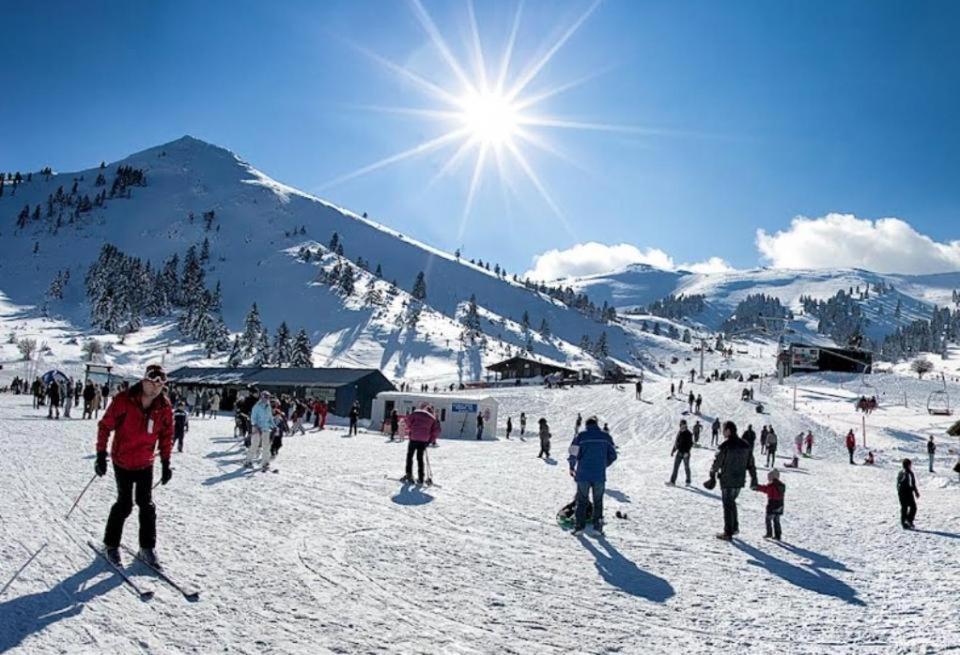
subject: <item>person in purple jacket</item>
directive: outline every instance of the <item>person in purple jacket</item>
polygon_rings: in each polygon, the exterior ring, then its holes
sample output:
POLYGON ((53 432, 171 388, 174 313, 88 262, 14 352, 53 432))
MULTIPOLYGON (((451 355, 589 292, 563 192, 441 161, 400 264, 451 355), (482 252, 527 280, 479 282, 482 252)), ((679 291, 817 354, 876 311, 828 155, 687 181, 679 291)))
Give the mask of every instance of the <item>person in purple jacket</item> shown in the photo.
POLYGON ((441 432, 440 422, 436 419, 434 411, 430 405, 425 403, 406 418, 409 436, 406 460, 405 474, 401 481, 406 482, 413 482, 412 471, 413 456, 416 454, 418 469, 417 484, 422 484, 424 480, 424 453, 427 446, 435 443, 441 432))

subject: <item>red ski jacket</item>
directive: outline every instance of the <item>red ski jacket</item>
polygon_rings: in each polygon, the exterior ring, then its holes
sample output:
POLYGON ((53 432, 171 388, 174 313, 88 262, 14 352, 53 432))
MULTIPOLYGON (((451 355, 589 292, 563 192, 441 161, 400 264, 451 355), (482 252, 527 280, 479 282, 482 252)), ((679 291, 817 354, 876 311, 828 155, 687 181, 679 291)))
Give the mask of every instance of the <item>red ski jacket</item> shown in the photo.
POLYGON ((169 460, 171 455, 173 428, 172 408, 168 399, 162 394, 155 399, 149 408, 143 409, 140 397, 142 388, 139 382, 126 392, 117 394, 111 402, 98 426, 97 452, 106 451, 110 433, 114 432, 111 450, 111 457, 115 465, 123 469, 134 470, 148 468, 153 465, 155 451, 159 442, 161 460, 169 460))
POLYGON ((846 437, 846 441, 845 441, 847 449, 850 450, 854 449, 856 445, 855 437, 852 433, 848 433, 846 437))

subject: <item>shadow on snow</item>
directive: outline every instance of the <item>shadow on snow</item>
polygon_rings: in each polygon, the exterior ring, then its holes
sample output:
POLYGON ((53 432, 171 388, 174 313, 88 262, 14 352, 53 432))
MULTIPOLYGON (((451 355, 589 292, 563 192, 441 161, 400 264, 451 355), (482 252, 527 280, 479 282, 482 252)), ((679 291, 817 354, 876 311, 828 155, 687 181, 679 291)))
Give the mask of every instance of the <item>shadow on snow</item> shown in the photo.
POLYGON ((596 559, 595 565, 602 578, 609 584, 629 594, 659 603, 663 603, 674 595, 674 590, 667 580, 645 571, 624 556, 605 539, 598 540, 597 545, 581 535, 579 539, 584 548, 596 559))
POLYGON ((824 572, 824 569, 850 571, 844 565, 818 553, 792 546, 783 546, 788 550, 809 560, 809 564, 798 566, 775 557, 744 542, 736 540, 733 545, 754 559, 747 563, 766 569, 771 573, 794 585, 822 595, 832 596, 852 605, 865 606, 864 602, 858 598, 856 590, 840 580, 824 572))

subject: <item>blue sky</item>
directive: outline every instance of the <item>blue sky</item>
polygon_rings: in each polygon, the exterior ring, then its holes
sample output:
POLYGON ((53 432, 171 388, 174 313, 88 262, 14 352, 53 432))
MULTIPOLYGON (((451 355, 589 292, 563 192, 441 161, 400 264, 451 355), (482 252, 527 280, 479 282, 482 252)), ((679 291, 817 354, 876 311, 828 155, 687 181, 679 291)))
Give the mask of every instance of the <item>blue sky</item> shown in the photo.
MULTIPOLYGON (((947 2, 647 2, 616 0, 603 1, 529 85, 532 93, 594 74, 591 79, 538 105, 540 113, 589 122, 654 129, 654 133, 536 128, 568 161, 530 146, 522 150, 561 214, 555 212, 517 165, 506 167, 507 186, 489 165, 461 230, 474 158, 428 185, 456 148, 451 147, 330 186, 338 177, 442 134, 449 122, 367 109, 370 105, 439 108, 438 102, 361 51, 363 47, 456 93, 456 80, 406 1, 317 2, 24 3, 5 13, 0 24, 0 56, 4 63, 0 101, 0 168, 28 170, 49 164, 62 171, 85 167, 189 134, 231 149, 276 179, 330 199, 438 246, 505 265, 511 272, 527 270, 535 254, 590 241, 660 249, 680 264, 719 256, 737 268, 772 262, 757 251, 756 230, 792 235, 791 219, 843 212, 864 219, 899 217, 935 245, 957 239, 960 192, 960 4, 947 2)), ((516 76, 586 11, 590 2, 528 2, 523 4, 511 71, 516 76)), ((478 2, 475 9, 482 46, 494 72, 516 14, 516 2, 478 2)), ((467 3, 423 1, 459 61, 469 68, 471 45, 467 3)))

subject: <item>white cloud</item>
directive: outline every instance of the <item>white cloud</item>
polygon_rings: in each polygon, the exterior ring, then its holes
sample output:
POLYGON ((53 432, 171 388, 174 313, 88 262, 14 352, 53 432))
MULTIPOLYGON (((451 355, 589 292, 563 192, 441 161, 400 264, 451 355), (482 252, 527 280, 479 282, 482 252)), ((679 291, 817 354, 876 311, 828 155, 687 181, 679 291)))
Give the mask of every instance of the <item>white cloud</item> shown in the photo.
POLYGON ((554 280, 560 278, 585 276, 610 272, 621 269, 631 264, 641 263, 665 270, 683 269, 701 273, 733 270, 722 258, 714 257, 700 263, 676 265, 672 257, 659 248, 647 248, 643 250, 626 243, 608 245, 595 242, 579 243, 565 250, 553 249, 534 257, 534 266, 523 275, 534 280, 554 280))
POLYGON ((960 270, 960 241, 940 243, 917 231, 905 221, 894 218, 885 218, 874 221, 858 218, 853 215, 832 213, 824 217, 812 219, 800 216, 793 219, 789 228, 771 235, 761 229, 757 229, 756 244, 762 258, 775 268, 842 268, 853 267, 883 273, 925 274, 960 270))

